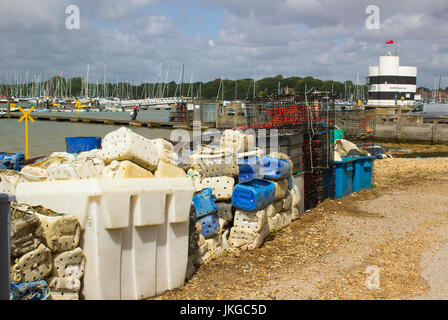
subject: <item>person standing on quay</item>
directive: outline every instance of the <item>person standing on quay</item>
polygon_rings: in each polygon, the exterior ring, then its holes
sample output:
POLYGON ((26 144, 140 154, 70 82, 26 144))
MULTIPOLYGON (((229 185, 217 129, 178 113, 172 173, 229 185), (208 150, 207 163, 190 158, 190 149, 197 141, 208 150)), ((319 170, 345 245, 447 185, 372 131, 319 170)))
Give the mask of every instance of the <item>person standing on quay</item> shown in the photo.
POLYGON ((139 109, 139 105, 136 105, 133 110, 133 114, 132 112, 131 117, 132 121, 135 121, 136 120, 139 109))

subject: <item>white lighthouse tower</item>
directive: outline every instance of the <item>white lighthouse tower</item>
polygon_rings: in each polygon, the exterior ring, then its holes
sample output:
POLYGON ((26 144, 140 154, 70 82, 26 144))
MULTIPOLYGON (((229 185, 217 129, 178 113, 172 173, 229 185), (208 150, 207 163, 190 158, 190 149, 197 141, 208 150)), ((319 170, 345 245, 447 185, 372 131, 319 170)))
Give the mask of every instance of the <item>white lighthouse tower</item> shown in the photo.
POLYGON ((382 106, 386 107, 397 106, 407 106, 412 107, 415 103, 417 68, 408 66, 400 66, 400 56, 394 55, 390 51, 384 56, 380 56, 378 66, 369 66, 369 75, 367 83, 369 87, 369 93, 368 106, 382 106))

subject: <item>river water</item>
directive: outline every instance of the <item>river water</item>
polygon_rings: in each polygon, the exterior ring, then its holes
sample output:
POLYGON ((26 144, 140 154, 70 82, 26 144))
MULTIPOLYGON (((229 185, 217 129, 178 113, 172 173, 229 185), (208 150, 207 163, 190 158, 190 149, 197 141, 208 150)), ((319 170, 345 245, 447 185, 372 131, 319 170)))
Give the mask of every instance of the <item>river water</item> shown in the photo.
MULTIPOLYGON (((108 125, 84 123, 49 121, 36 121, 33 123, 29 121, 29 151, 30 157, 36 157, 50 154, 57 151, 61 152, 66 150, 65 137, 88 137, 92 136, 104 138, 106 134, 121 127, 117 125, 108 125)), ((18 119, 10 119, 0 118, 0 152, 25 152, 25 122, 18 123, 18 119)), ((143 127, 134 127, 126 126, 135 132, 149 139, 160 138, 170 139, 171 129, 159 129, 143 127)), ((161 110, 156 110, 152 111, 139 111, 137 120, 168 121, 169 111, 161 110)), ((129 119, 129 112, 80 112, 80 117, 97 117, 107 119, 129 119)), ((77 112, 68 113, 54 112, 55 115, 60 115, 78 117, 77 112)))

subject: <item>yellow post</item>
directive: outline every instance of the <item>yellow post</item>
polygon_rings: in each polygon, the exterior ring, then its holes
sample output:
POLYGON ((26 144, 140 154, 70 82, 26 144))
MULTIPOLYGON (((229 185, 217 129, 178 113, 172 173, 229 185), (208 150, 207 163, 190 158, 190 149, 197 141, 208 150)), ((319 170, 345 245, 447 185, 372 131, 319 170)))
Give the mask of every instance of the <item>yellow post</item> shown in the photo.
POLYGON ((23 115, 18 121, 19 123, 23 120, 25 119, 26 127, 26 156, 25 154, 26 159, 29 159, 28 136, 28 119, 32 121, 32 122, 36 121, 30 116, 30 114, 34 108, 35 107, 31 107, 28 111, 24 111, 19 105, 19 109, 23 114, 23 115))
POLYGON ((78 112, 78 118, 79 116, 79 110, 80 104, 81 104, 79 99, 78 99, 75 104, 76 108, 77 106, 78 112))

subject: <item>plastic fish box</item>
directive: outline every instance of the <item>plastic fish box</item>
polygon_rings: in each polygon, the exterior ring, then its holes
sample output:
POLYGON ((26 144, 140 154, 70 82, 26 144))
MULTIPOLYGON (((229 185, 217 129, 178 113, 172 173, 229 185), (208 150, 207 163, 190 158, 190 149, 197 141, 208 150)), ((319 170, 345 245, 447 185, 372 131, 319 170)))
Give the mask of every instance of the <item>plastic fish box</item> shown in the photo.
POLYGON ((102 147, 101 151, 102 157, 106 164, 110 163, 114 160, 122 161, 123 160, 128 160, 133 162, 148 170, 152 171, 156 169, 160 160, 171 162, 173 159, 173 147, 171 143, 162 139, 147 139, 135 133, 128 128, 123 127, 107 134, 102 141, 102 147))
POLYGON ((246 152, 255 149, 255 135, 245 134, 237 130, 228 129, 224 131, 221 137, 221 142, 220 144, 222 148, 227 148, 231 150, 235 153, 246 152))
POLYGON ((81 152, 88 151, 101 148, 101 143, 102 139, 99 137, 67 137, 65 138, 66 144, 66 151, 69 153, 76 153, 81 152))
POLYGON ((80 243, 86 257, 86 266, 81 294, 81 298, 99 300, 144 299, 175 288, 183 286, 187 267, 189 231, 189 216, 194 188, 191 178, 149 178, 122 179, 99 178, 85 180, 30 182, 19 183, 16 190, 17 201, 34 205, 40 205, 61 213, 72 214, 78 217, 83 232, 80 243))
POLYGON ((350 158, 340 161, 335 161, 335 176, 334 174, 335 180, 335 198, 341 198, 350 194, 353 192, 352 185, 353 181, 353 170, 354 166, 353 164, 355 160, 350 158))
POLYGON ((208 188, 212 188, 214 197, 218 200, 229 200, 231 199, 235 181, 234 182, 234 178, 222 176, 223 177, 216 177, 202 178, 199 180, 197 180, 196 187, 198 190, 208 188))
POLYGON ((289 161, 285 160, 278 159, 265 156, 262 161, 263 161, 264 171, 264 178, 267 179, 281 179, 288 178, 290 175, 291 164, 289 161))
POLYGON ((354 159, 354 167, 352 185, 352 191, 355 192, 365 189, 370 190, 372 183, 372 174, 373 162, 376 156, 364 156, 360 157, 345 157, 341 159, 354 159))
POLYGON ((247 211, 253 211, 262 209, 273 203, 275 198, 276 189, 274 184, 270 181, 262 179, 255 179, 247 183, 241 184, 237 184, 234 189, 232 197, 232 204, 237 208, 247 211))

